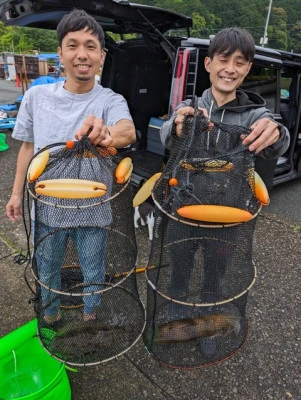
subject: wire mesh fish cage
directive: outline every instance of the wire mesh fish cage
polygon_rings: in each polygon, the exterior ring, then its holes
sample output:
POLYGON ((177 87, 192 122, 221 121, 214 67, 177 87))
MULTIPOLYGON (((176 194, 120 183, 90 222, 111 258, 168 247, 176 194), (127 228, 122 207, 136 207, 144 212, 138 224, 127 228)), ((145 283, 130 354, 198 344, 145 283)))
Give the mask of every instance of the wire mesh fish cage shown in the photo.
POLYGON ((161 362, 170 366, 182 368, 197 368, 218 362, 236 353, 245 343, 248 331, 247 326, 246 309, 248 293, 254 284, 256 277, 256 269, 252 259, 252 238, 256 220, 230 227, 215 229, 191 226, 170 219, 158 209, 155 216, 155 223, 153 243, 146 274, 148 284, 147 295, 147 320, 144 335, 144 342, 148 352, 161 362))
POLYGON ((94 147, 88 138, 84 138, 77 142, 57 143, 41 150, 32 160, 27 170, 27 191, 34 204, 32 214, 34 230, 33 238, 34 246, 31 268, 36 284, 37 297, 35 307, 37 313, 39 338, 46 350, 58 359, 71 365, 88 365, 100 363, 116 357, 129 349, 141 337, 145 322, 145 311, 139 297, 135 273, 137 256, 137 250, 133 223, 132 190, 129 184, 132 167, 131 159, 123 157, 113 148, 94 147))
POLYGON ((183 124, 183 138, 173 137, 170 157, 164 171, 154 185, 152 196, 156 208, 153 240, 146 275, 148 284, 147 295, 147 317, 146 326, 143 336, 146 348, 157 360, 171 367, 184 368, 199 368, 219 362, 235 354, 245 343, 248 331, 246 311, 248 293, 256 280, 256 269, 252 259, 252 247, 256 218, 263 204, 267 201, 262 182, 258 183, 254 169, 255 157, 242 142, 242 138, 250 132, 244 127, 225 124, 217 124, 211 129, 206 118, 196 110, 194 117, 185 117, 183 124))
POLYGON ((246 222, 256 216, 261 208, 261 183, 255 184, 256 176, 255 167, 255 155, 249 151, 247 146, 242 145, 242 138, 251 132, 245 127, 221 123, 217 123, 210 130, 208 119, 198 113, 194 118, 186 117, 183 123, 184 137, 173 136, 170 157, 163 173, 156 183, 153 192, 153 199, 157 207, 171 218, 197 226, 215 227, 246 222))

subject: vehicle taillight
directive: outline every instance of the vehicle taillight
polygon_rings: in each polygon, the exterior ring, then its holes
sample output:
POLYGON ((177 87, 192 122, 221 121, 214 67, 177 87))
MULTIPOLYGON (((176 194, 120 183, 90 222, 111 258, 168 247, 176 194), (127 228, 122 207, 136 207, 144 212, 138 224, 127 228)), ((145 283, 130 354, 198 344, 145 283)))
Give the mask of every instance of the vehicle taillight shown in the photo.
POLYGON ((170 115, 174 111, 175 107, 183 101, 185 96, 186 88, 187 73, 190 54, 189 50, 184 49, 180 49, 178 53, 177 59, 171 92, 170 105, 170 115))

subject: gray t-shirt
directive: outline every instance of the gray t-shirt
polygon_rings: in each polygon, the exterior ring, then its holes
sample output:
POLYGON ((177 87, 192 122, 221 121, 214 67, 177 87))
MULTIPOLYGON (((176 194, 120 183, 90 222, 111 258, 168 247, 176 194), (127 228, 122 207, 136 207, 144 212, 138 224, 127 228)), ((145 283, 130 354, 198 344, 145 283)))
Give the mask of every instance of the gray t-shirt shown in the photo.
POLYGON ((47 145, 74 139, 74 135, 81 126, 85 118, 90 115, 94 115, 98 118, 102 118, 107 126, 115 125, 119 120, 124 119, 132 120, 127 103, 123 96, 115 93, 110 89, 104 88, 100 85, 96 84, 90 92, 82 94, 74 94, 64 89, 64 80, 59 82, 31 87, 25 94, 22 100, 16 123, 12 137, 25 142, 33 142, 35 147, 35 152, 47 145))
MULTIPOLYGON (((27 91, 22 100, 12 137, 21 141, 34 143, 35 152, 48 145, 74 139, 74 135, 81 126, 85 118, 89 115, 94 115, 98 118, 102 118, 107 126, 115 125, 119 120, 124 119, 132 120, 126 101, 121 95, 115 93, 110 89, 104 88, 100 85, 96 84, 90 92, 82 94, 71 93, 64 89, 64 81, 56 83, 34 86, 27 91)), ((86 226, 108 226, 112 221, 110 202, 106 202, 100 206, 92 207, 95 211, 91 213, 91 209, 68 210, 69 217, 65 220, 66 209, 57 207, 49 208, 47 212, 41 212, 42 222, 50 226, 61 227, 86 226)), ((101 200, 110 197, 113 177, 109 175, 108 170, 104 169, 99 171, 99 181, 107 185, 108 192, 101 200)), ((97 170, 96 159, 92 159, 92 163, 96 172, 97 170)), ((52 198, 53 202, 57 204, 62 201, 52 198)), ((54 179, 59 177, 46 177, 42 179, 54 179)), ((70 163, 65 172, 73 167, 70 163)), ((78 177, 85 179, 85 175, 78 177)), ((32 216, 34 220, 34 210, 32 216)))

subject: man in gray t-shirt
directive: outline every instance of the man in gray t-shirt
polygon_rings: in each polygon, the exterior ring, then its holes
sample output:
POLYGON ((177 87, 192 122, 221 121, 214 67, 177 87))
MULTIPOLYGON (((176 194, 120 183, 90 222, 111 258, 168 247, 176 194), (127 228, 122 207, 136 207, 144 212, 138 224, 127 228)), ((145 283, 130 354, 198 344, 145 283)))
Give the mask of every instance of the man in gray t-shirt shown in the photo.
MULTIPOLYGON (((66 74, 66 80, 55 83, 32 87, 26 92, 22 101, 13 135, 14 138, 23 142, 18 156, 16 174, 11 197, 6 207, 7 216, 13 221, 19 220, 22 216, 22 208, 23 186, 28 165, 34 153, 45 146, 54 143, 77 139, 81 139, 84 135, 88 135, 93 145, 110 146, 121 148, 135 142, 135 130, 127 104, 123 97, 95 83, 95 76, 103 65, 104 61, 104 32, 100 25, 90 16, 82 10, 74 10, 63 17, 57 28, 57 34, 59 43, 58 52, 61 61, 64 65, 66 74)), ((49 308, 45 306, 45 322, 52 322, 60 318, 57 307, 49 308)), ((93 305, 86 303, 84 309, 84 319, 94 319, 93 305)), ((94 282, 103 276, 103 265, 98 265, 93 269, 101 272, 98 276, 88 277, 89 273, 84 279, 94 282)), ((78 238, 74 238, 74 242, 88 242, 81 232, 78 238)), ((46 287, 59 285, 57 278, 56 282, 44 282, 46 287)), ((43 278, 43 262, 39 267, 43 278)), ((47 266, 57 270, 58 262, 55 266, 47 266)))

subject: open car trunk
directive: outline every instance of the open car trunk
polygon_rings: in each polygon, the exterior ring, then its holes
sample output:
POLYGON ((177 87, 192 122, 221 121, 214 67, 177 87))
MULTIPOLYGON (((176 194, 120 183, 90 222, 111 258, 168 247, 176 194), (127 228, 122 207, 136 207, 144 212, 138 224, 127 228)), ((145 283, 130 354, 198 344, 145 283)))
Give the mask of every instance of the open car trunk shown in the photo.
POLYGON ((143 181, 162 168, 164 156, 164 150, 159 137, 160 118, 168 113, 173 67, 177 49, 183 36, 189 36, 189 28, 192 24, 191 18, 177 13, 154 7, 131 3, 126 0, 103 0, 98 2, 82 0, 21 1, 7 0, 0 2, 0 18, 7 25, 25 26, 38 28, 55 29, 62 16, 75 8, 82 8, 96 19, 105 30, 107 55, 101 77, 101 84, 123 95, 127 100, 135 125, 137 133, 137 143, 132 149, 131 153, 134 163, 133 181, 138 185, 143 181), (173 30, 173 36, 167 36, 168 30, 173 30), (109 33, 118 34, 118 40, 112 39, 117 36, 109 33))

